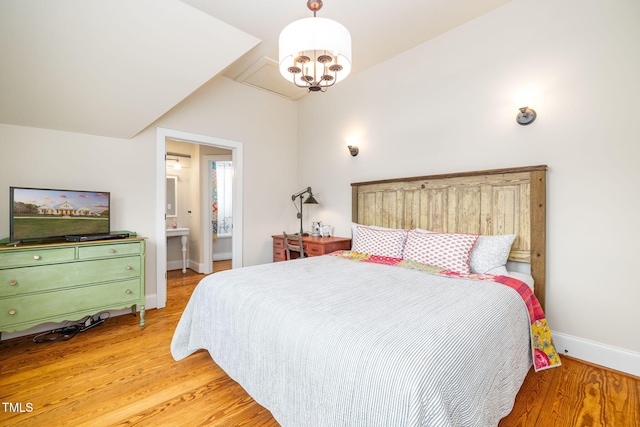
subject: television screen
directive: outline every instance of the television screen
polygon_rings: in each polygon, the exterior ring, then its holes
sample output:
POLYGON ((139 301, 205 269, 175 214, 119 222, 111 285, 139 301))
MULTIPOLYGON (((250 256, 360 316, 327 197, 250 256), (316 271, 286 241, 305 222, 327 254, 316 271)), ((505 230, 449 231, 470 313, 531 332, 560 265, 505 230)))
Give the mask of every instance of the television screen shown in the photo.
POLYGON ((10 204, 12 208, 10 216, 10 238, 11 242, 62 239, 68 235, 106 234, 110 232, 110 192, 61 190, 34 188, 10 187, 10 204))

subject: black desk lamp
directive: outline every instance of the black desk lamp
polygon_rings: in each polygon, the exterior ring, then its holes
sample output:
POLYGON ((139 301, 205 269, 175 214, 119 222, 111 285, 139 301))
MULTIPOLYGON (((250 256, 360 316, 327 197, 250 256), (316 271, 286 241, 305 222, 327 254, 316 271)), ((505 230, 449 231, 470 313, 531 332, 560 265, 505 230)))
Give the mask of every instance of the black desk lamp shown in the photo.
POLYGON ((303 232, 303 220, 302 207, 303 203, 306 204, 318 204, 317 200, 313 196, 311 187, 307 187, 307 188, 291 196, 294 205, 298 211, 297 218, 300 219, 300 229, 299 234, 303 236, 309 234, 303 232), (299 197, 300 199, 300 205, 299 210, 294 201, 299 197), (304 195, 308 193, 309 194, 307 198, 303 201, 304 195))

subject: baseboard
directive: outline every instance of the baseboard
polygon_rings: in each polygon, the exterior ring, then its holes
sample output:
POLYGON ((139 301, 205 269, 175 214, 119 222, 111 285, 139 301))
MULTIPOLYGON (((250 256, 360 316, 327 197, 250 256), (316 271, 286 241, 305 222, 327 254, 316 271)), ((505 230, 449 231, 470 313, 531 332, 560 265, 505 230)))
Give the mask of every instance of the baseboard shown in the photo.
MULTIPOLYGON (((205 271, 205 265, 190 259, 186 261, 186 268, 193 270, 198 273, 201 273, 205 271)), ((174 270, 182 270, 183 265, 181 260, 176 261, 167 261, 167 271, 174 270)), ((228 253, 222 253, 216 254, 213 258, 213 262, 217 261, 226 260, 232 259, 232 253, 230 252, 228 253)))
POLYGON ((552 332, 554 345, 559 354, 565 355, 614 370, 640 377, 640 353, 635 352, 599 343, 557 332, 552 332))
MULTIPOLYGON (((196 262, 190 259, 186 267, 198 273, 201 273, 205 272, 205 264, 196 262)), ((230 252, 228 253, 224 253, 216 254, 213 259, 213 262, 220 261, 228 260, 232 259, 232 253, 230 252)), ((182 264, 180 260, 180 265, 172 269, 182 269, 182 264)), ((171 270, 170 265, 173 265, 170 263, 168 263, 168 270, 171 270)))
MULTIPOLYGON (((176 261, 168 261, 167 264, 167 271, 174 270, 182 270, 183 266, 183 264, 182 260, 178 260, 176 261)), ((193 262, 190 260, 186 260, 186 267, 189 268, 189 265, 193 262)))
POLYGON ((188 268, 189 268, 197 273, 202 274, 205 272, 205 265, 206 264, 193 262, 194 263, 190 263, 188 268))
POLYGON ((47 322, 25 330, 10 332, 3 332, 1 337, 2 341, 25 336, 36 334, 47 331, 50 331, 54 329, 60 328, 64 323, 59 323, 47 322))
POLYGON ((145 295, 145 310, 147 310, 157 308, 157 298, 156 294, 147 294, 149 295, 145 295))
POLYGON ((224 253, 217 253, 213 254, 213 261, 229 260, 232 259, 232 252, 226 252, 224 253))

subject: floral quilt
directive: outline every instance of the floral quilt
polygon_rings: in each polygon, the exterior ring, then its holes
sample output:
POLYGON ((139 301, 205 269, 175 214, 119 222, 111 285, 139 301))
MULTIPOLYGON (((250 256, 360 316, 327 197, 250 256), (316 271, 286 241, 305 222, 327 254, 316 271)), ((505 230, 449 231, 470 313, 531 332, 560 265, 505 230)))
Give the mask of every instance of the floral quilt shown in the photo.
POLYGON ((347 250, 335 252, 330 255, 355 261, 381 264, 422 271, 426 273, 444 276, 496 282, 514 289, 521 297, 528 311, 530 322, 531 348, 534 368, 536 372, 561 365, 560 357, 554 347, 550 329, 547 323, 546 317, 537 298, 530 287, 521 281, 509 276, 498 276, 487 274, 462 274, 438 267, 403 259, 366 254, 347 250))

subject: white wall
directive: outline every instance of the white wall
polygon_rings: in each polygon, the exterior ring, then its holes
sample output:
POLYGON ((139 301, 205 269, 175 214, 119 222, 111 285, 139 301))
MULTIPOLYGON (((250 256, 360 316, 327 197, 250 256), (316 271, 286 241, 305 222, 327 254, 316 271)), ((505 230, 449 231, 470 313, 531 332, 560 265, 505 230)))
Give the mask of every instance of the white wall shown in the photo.
MULTIPOLYGON (((278 234, 289 217, 295 225, 295 210, 291 205, 290 197, 295 188, 296 169, 284 165, 295 165, 297 153, 297 108, 296 103, 260 90, 256 90, 223 77, 219 77, 202 87, 144 132, 151 138, 150 143, 155 143, 155 126, 241 142, 244 144, 243 233, 243 262, 245 266, 264 263, 272 261, 272 243, 271 234, 278 234)), ((200 154, 212 153, 213 151, 202 148, 200 154)))
POLYGON ((290 195, 310 184, 320 204, 305 216, 305 229, 316 219, 335 226, 335 235, 349 235, 351 182, 364 180, 548 163, 548 247, 547 314, 552 328, 560 335, 637 354, 640 350, 640 310, 636 308, 640 290, 634 267, 640 232, 637 227, 640 145, 640 133, 633 116, 640 93, 640 60, 638 55, 640 3, 635 0, 537 1, 515 0, 505 6, 363 73, 353 76, 322 94, 311 94, 296 104, 219 77, 208 83, 135 138, 128 140, 0 124, 0 236, 9 236, 8 186, 12 185, 109 190, 113 198, 112 229, 130 229, 149 237, 147 253, 147 293, 155 293, 155 218, 155 126, 244 142, 244 265, 259 264, 271 260, 271 234, 297 228, 290 195), (538 111, 538 121, 524 128, 515 124, 516 106, 512 97, 525 88, 533 88, 531 107, 538 111), (360 134, 360 155, 352 159, 345 146, 346 137, 360 134))
POLYGON ((317 219, 336 226, 335 235, 349 235, 351 182, 379 179, 541 164, 549 165, 548 179, 547 314, 551 327, 563 339, 559 350, 572 352, 571 343, 588 341, 631 356, 637 362, 640 355, 640 288, 636 269, 637 258, 640 173, 640 130, 634 117, 640 95, 640 24, 640 3, 634 0, 515 1, 365 72, 353 76, 322 94, 314 94, 299 101, 299 164, 298 183, 312 186, 321 204, 317 219), (518 106, 512 98, 528 87, 534 89, 530 106, 538 112, 538 120, 530 126, 519 126, 515 120, 518 106), (351 158, 344 139, 355 134, 361 135, 359 156, 351 158))
POLYGON ((0 156, 3 160, 3 166, 0 170, 0 235, 7 238, 9 234, 9 186, 18 186, 107 191, 111 192, 111 229, 116 230, 134 230, 146 236, 154 230, 145 226, 145 207, 154 201, 153 193, 145 190, 149 185, 147 177, 153 175, 155 165, 152 161, 146 162, 141 160, 148 156, 144 146, 127 140, 0 124, 0 156))
POLYGON ((244 146, 244 225, 243 256, 244 266, 270 262, 272 258, 272 245, 271 234, 280 233, 286 212, 295 220, 295 215, 291 214, 290 197, 295 187, 295 168, 282 167, 283 164, 296 164, 296 106, 294 102, 239 84, 225 78, 219 78, 206 84, 147 129, 132 139, 121 139, 0 124, 0 158, 4 161, 0 173, 0 237, 9 237, 9 186, 23 186, 110 191, 112 199, 111 228, 136 231, 139 235, 147 237, 146 286, 148 296, 156 292, 156 180, 156 126, 242 142, 244 146))

